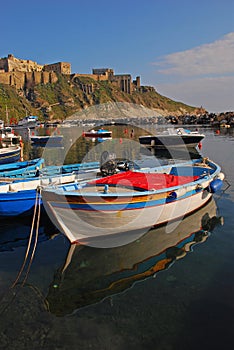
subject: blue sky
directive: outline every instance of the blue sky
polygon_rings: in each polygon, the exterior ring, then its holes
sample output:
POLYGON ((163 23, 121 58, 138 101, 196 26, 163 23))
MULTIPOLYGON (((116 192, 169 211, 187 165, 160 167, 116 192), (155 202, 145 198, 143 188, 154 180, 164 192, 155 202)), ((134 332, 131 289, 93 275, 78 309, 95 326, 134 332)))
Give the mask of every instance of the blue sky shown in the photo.
POLYGON ((101 0, 97 1, 61 0, 43 0, 36 2, 25 0, 0 3, 1 19, 0 24, 1 34, 0 57, 4 57, 11 53, 16 57, 24 59, 30 59, 42 64, 64 61, 70 62, 72 66, 72 72, 83 73, 91 73, 92 68, 100 68, 104 67, 113 68, 116 74, 125 73, 131 74, 133 79, 140 74, 142 85, 154 86, 159 93, 173 99, 195 106, 202 106, 211 112, 234 111, 234 0, 124 0, 101 0))

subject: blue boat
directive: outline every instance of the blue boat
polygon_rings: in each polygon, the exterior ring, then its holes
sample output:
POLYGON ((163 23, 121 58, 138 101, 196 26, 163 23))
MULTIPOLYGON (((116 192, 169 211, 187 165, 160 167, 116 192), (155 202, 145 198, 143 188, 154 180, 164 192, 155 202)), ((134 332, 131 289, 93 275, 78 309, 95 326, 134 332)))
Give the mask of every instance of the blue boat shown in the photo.
POLYGON ((97 129, 99 130, 84 131, 83 134, 84 137, 95 138, 112 138, 112 131, 107 130, 103 129, 97 129))
MULTIPOLYGON (((32 215, 34 208, 37 195, 37 189, 40 187, 46 187, 50 185, 61 185, 89 179, 96 175, 99 169, 99 162, 94 162, 90 164, 74 164, 57 167, 45 167, 44 170, 48 172, 43 174, 45 175, 35 177, 18 179, 10 178, 2 178, 0 185, 0 218, 10 217, 27 216, 32 215), (70 171, 75 168, 78 171, 70 171), (95 169, 94 165, 98 165, 95 169), (64 173, 61 172, 63 168, 64 173)), ((42 204, 40 192, 38 195, 38 205, 42 204)))
POLYGON ((30 177, 35 176, 35 174, 37 170, 42 168, 44 164, 44 159, 43 158, 39 158, 35 159, 26 161, 4 164, 0 165, 0 178, 11 177, 30 177))
MULTIPOLYGON (((13 178, 2 178, 0 185, 0 218, 7 217, 15 217, 32 215, 34 208, 37 192, 37 188, 44 188, 58 186, 62 186, 68 184, 75 187, 76 184, 93 179, 101 174, 99 162, 89 162, 85 163, 71 164, 60 166, 49 166, 45 167, 40 170, 41 175, 32 177, 19 179, 20 175, 17 179, 13 178)), ((156 168, 148 168, 148 172, 158 171, 159 167, 156 168)), ((38 205, 42 204, 41 196, 39 192, 38 205)), ((163 172, 168 165, 160 168, 163 172)), ((137 170, 141 171, 139 166, 137 170)), ((147 171, 146 167, 143 171, 147 171)), ((124 169, 119 171, 127 170, 123 168, 124 169)))
POLYGON ((44 158, 39 158, 37 159, 27 161, 11 163, 11 164, 0 165, 0 178, 7 178, 5 177, 14 178, 22 178, 26 179, 35 177, 39 176, 43 177, 44 176, 50 176, 58 174, 67 174, 73 172, 77 172, 86 171, 94 169, 99 168, 99 162, 78 163, 65 165, 55 166, 44 166, 44 158))
POLYGON ((39 136, 35 135, 37 136, 31 136, 30 139, 33 145, 44 147, 46 146, 49 147, 57 146, 61 146, 63 142, 63 135, 51 135, 39 136))
POLYGON ((21 147, 17 146, 14 147, 0 148, 0 165, 19 161, 21 157, 21 147))

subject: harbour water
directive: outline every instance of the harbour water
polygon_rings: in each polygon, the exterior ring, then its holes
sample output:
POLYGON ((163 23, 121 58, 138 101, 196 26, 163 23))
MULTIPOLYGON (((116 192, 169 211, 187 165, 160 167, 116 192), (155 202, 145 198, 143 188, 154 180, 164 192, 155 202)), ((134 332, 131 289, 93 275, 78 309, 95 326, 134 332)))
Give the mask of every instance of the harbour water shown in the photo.
MULTIPOLYGON (((234 310, 234 218, 233 214, 234 202, 234 129, 222 130, 220 134, 209 128, 198 128, 206 135, 201 152, 220 165, 226 177, 222 192, 214 195, 214 200, 200 210, 186 218, 173 227, 169 225, 153 229, 137 240, 124 246, 105 249, 80 246, 71 246, 66 238, 45 218, 40 227, 38 241, 33 260, 30 252, 19 281, 15 284, 17 276, 24 262, 31 226, 31 219, 0 220, 0 349, 19 350, 36 349, 97 349, 118 350, 145 349, 149 350, 206 349, 233 348, 234 310)), ((93 147, 92 141, 86 142, 81 140, 78 147, 72 140, 72 136, 67 137, 64 130, 64 138, 68 145, 62 150, 54 149, 45 154, 45 150, 32 148, 29 144, 25 143, 25 156, 36 156, 46 155, 48 163, 53 161, 80 162, 87 153, 86 160, 95 160, 105 148, 105 141, 93 147)), ((159 161, 152 155, 140 154, 137 144, 139 130, 134 128, 134 136, 129 134, 129 144, 126 152, 140 164, 155 163, 159 161)), ((121 153, 127 131, 121 126, 116 129, 115 139, 111 141, 110 151, 119 147, 121 153)))

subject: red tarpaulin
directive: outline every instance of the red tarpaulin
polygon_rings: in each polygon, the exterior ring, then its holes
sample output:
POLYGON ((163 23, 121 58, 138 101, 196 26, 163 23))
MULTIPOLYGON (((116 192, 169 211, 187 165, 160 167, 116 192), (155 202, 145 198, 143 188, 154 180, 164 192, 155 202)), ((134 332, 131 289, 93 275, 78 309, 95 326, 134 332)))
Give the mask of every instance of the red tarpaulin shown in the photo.
POLYGON ((161 189, 166 188, 172 187, 189 183, 199 178, 199 176, 177 176, 169 174, 149 173, 145 173, 128 171, 103 178, 90 182, 90 184, 105 185, 105 184, 115 186, 119 186, 145 190, 161 189))

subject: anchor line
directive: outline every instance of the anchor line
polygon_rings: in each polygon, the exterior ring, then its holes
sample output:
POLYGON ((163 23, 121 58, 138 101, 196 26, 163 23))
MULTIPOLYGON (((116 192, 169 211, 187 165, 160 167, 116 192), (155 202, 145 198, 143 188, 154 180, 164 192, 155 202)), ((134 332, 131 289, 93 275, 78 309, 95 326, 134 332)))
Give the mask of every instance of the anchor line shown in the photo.
POLYGON ((24 284, 29 271, 35 251, 36 246, 38 237, 39 226, 40 214, 40 199, 41 189, 37 188, 35 201, 33 217, 28 244, 23 263, 19 272, 14 282, 11 286, 10 288, 14 288, 18 282, 22 274, 24 269, 27 262, 27 261, 31 247, 34 229, 37 211, 37 207, 38 208, 38 212, 36 230, 35 240, 33 249, 30 260, 29 266, 26 273, 26 277, 24 278, 23 283, 24 284))
POLYGON ((25 277, 22 283, 22 285, 23 287, 27 279, 32 263, 34 257, 37 244, 38 240, 39 230, 40 219, 41 209, 40 201, 41 195, 41 190, 40 186, 37 190, 38 197, 38 201, 37 203, 38 207, 38 211, 36 225, 36 230, 34 243, 33 248, 30 259, 27 270, 25 276, 25 277))

